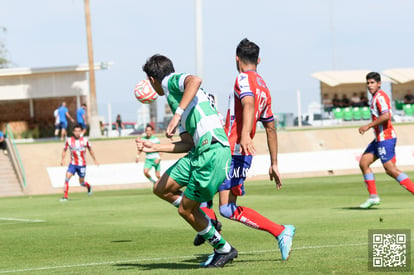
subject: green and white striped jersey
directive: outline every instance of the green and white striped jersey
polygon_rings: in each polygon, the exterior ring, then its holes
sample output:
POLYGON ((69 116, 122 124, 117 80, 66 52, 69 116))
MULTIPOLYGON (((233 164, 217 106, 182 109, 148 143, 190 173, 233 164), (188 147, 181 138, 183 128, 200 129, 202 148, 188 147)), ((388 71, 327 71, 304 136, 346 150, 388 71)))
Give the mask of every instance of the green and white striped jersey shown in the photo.
MULTIPOLYGON (((213 139, 225 146, 230 146, 217 111, 209 99, 206 93, 201 89, 199 89, 189 106, 186 109, 182 115, 180 125, 180 133, 187 132, 193 137, 195 148, 193 148, 196 154, 201 153, 209 148, 213 139)), ((164 78, 162 82, 162 87, 167 99, 167 101, 173 113, 175 113, 183 96, 184 88, 184 82, 188 74, 178 73, 172 73, 164 78)))
MULTIPOLYGON (((146 134, 144 132, 142 139, 145 140, 150 141, 155 144, 160 144, 160 140, 156 137, 152 135, 150 138, 147 138, 146 134)), ((160 158, 160 154, 157 152, 149 152, 151 153, 146 153, 146 159, 156 159, 160 158)))

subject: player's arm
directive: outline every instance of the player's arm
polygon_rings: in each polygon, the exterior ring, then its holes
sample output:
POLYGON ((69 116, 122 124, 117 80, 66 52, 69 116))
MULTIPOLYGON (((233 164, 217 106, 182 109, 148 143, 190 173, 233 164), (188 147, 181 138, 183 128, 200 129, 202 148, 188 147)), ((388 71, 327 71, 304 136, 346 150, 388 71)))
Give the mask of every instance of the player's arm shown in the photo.
POLYGON ((95 154, 92 148, 90 147, 88 147, 88 150, 91 156, 94 161, 95 164, 98 165, 99 165, 98 161, 96 159, 95 154))
POLYGON ((276 127, 275 126, 274 121, 270 121, 266 122, 262 121, 263 125, 266 131, 266 132, 268 147, 270 153, 271 165, 269 169, 269 174, 270 180, 274 180, 276 185, 277 189, 280 189, 282 187, 282 183, 280 175, 278 168, 277 158, 278 150, 278 143, 276 127))
POLYGON ((148 153, 153 152, 179 153, 184 153, 189 151, 194 145, 191 135, 186 132, 185 132, 180 135, 181 139, 181 140, 176 142, 165 144, 158 144, 147 141, 143 141, 139 139, 136 140, 138 150, 148 153))
POLYGON ((373 121, 366 125, 360 127, 359 129, 359 133, 362 134, 363 134, 371 128, 372 128, 379 125, 386 123, 387 121, 391 119, 391 115, 389 111, 387 111, 379 116, 375 121, 373 121))
POLYGON ((66 112, 65 116, 66 115, 73 123, 74 121, 74 120, 69 113, 70 112, 66 112))
POLYGON ((61 158, 61 163, 60 163, 62 167, 64 165, 64 161, 66 154, 67 147, 66 149, 65 147, 62 151, 61 158))
POLYGON ((255 109, 255 101, 254 96, 246 96, 241 99, 241 103, 243 108, 243 123, 242 127, 240 144, 241 148, 240 149, 247 154, 250 154, 255 155, 256 151, 254 146, 253 141, 250 136, 253 126, 255 112, 254 107, 255 109))
POLYGON ((84 114, 83 113, 82 117, 85 124, 88 124, 86 120, 86 115, 84 114))
POLYGON ((136 163, 140 162, 139 161, 140 156, 142 152, 143 151, 138 150, 136 157, 136 163))
POLYGON ((183 112, 189 105, 195 96, 197 92, 201 85, 202 79, 196 76, 190 75, 185 78, 184 83, 184 89, 183 96, 175 113, 168 126, 167 127, 166 132, 166 136, 169 138, 173 136, 175 132, 181 118, 181 116, 183 112))

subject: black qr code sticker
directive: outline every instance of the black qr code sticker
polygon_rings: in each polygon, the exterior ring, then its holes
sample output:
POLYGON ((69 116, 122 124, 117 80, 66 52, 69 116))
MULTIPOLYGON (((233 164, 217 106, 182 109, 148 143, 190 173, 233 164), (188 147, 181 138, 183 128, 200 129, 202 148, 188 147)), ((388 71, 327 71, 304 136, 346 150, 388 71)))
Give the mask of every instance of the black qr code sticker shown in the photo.
POLYGON ((398 229, 388 229, 384 230, 369 230, 369 254, 368 269, 371 271, 411 271, 411 259, 410 252, 411 234, 410 230, 398 229))

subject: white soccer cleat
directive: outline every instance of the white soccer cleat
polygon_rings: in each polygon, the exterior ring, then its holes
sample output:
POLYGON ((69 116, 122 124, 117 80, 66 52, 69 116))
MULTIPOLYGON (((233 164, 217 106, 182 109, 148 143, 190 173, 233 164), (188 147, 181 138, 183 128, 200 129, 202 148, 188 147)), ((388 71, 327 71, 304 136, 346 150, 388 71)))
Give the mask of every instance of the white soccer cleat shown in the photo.
POLYGON ((380 198, 378 197, 374 198, 368 198, 364 203, 360 205, 360 208, 364 209, 368 209, 375 205, 379 205, 380 203, 380 198))

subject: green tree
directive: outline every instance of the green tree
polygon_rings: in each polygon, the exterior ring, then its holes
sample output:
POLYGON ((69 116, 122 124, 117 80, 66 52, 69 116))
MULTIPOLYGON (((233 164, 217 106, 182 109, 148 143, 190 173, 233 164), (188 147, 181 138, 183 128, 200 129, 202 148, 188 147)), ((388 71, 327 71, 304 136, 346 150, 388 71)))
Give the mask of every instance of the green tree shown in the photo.
POLYGON ((8 52, 5 46, 4 40, 5 40, 4 36, 7 31, 8 30, 4 27, 0 26, 0 68, 7 68, 12 63, 7 59, 8 52))

